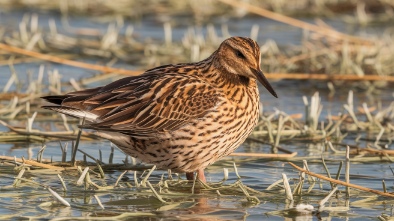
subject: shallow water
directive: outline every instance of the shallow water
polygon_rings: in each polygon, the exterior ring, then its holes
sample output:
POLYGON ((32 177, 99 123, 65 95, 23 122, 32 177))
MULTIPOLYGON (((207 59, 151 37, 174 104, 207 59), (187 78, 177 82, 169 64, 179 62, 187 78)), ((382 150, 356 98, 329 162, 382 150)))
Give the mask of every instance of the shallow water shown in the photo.
MULTIPOLYGON (((20 219, 31 217, 46 219, 57 218, 84 217, 88 215, 103 216, 114 216, 127 212, 138 216, 123 218, 129 220, 154 219, 171 220, 178 219, 209 220, 213 219, 222 220, 282 220, 286 217, 301 220, 341 220, 345 218, 352 220, 374 220, 381 214, 391 215, 393 200, 382 198, 373 199, 368 203, 355 202, 370 196, 364 193, 354 193, 350 200, 350 211, 323 212, 319 214, 298 214, 290 213, 286 210, 289 206, 283 191, 277 192, 268 192, 259 198, 262 202, 257 205, 250 204, 242 194, 224 196, 203 193, 192 195, 188 192, 176 197, 168 195, 162 195, 174 207, 170 208, 156 200, 153 196, 140 189, 123 187, 115 190, 101 191, 83 191, 83 187, 74 185, 78 176, 63 172, 69 190, 63 194, 56 173, 26 172, 24 176, 42 184, 50 186, 64 197, 72 206, 70 208, 60 205, 44 188, 28 184, 24 184, 16 188, 11 187, 15 175, 10 166, 0 165, 0 218, 16 217, 20 219), (97 195, 105 206, 105 210, 100 209, 93 195, 97 195)), ((279 99, 272 98, 264 89, 260 87, 261 97, 265 112, 270 113, 276 108, 289 114, 304 113, 302 95, 309 97, 318 90, 324 107, 322 115, 322 120, 330 113, 335 115, 339 112, 344 112, 343 105, 346 101, 350 87, 354 90, 356 108, 365 102, 370 106, 377 106, 380 102, 383 107, 394 101, 391 86, 378 90, 379 94, 370 94, 360 89, 347 85, 337 87, 335 96, 330 96, 325 83, 305 81, 281 81, 271 83, 278 93, 279 99)), ((256 190, 262 191, 276 181, 281 179, 284 172, 290 179, 298 177, 298 172, 285 162, 254 158, 227 157, 207 169, 206 174, 209 183, 218 182, 223 179, 223 168, 229 168, 230 174, 226 184, 234 183, 237 179, 232 165, 234 161, 244 184, 256 190)), ((279 45, 300 44, 302 32, 298 29, 257 17, 249 17, 242 19, 231 19, 228 23, 230 33, 234 35, 249 35, 252 24, 258 24, 260 28, 259 41, 264 41, 268 38, 274 39, 279 45)), ((389 167, 391 164, 386 161, 377 163, 351 163, 351 183, 382 191, 382 180, 385 180, 388 190, 393 191, 394 177, 389 167)), ((331 174, 336 174, 340 160, 344 161, 344 156, 331 154, 325 151, 321 143, 295 141, 279 144, 283 147, 298 154, 297 156, 319 157, 323 154, 331 174)), ((32 155, 34 159, 42 144, 35 143, 0 143, 0 154, 19 157, 32 155)), ((143 38, 161 39, 163 35, 161 24, 150 17, 139 21, 127 21, 135 26, 135 31, 143 38)), ((81 142, 79 148, 96 158, 100 158, 98 149, 102 151, 103 161, 107 163, 110 152, 110 142, 103 140, 99 140, 92 142, 81 142)), ((67 81, 71 78, 79 79, 88 76, 92 76, 95 72, 54 64, 45 63, 46 70, 58 69, 63 81, 67 81)), ((326 181, 321 186, 317 184, 310 194, 296 198, 295 204, 303 203, 315 206, 331 189, 326 181)), ((11 29, 17 29, 20 19, 25 12, 21 11, 0 12, 0 25, 6 25, 11 29)), ((347 26, 339 20, 331 19, 326 22, 342 31, 358 34, 363 34, 376 31, 376 27, 359 28, 347 26)), ((32 79, 37 76, 39 64, 15 64, 15 69, 22 82, 28 80, 26 73, 32 72, 32 79)), ((106 30, 107 24, 97 23, 89 19, 79 17, 70 19, 70 25, 74 27, 86 27, 106 30)), ((247 141, 236 151, 241 152, 256 152, 269 153, 271 147, 247 141)), ((48 142, 44 155, 46 159, 61 160, 61 152, 58 142, 48 142)), ((112 185, 123 171, 107 172, 104 180, 93 178, 100 184, 112 185)), ((6 83, 10 75, 8 66, 0 66, 0 89, 6 83)), ((58 15, 52 13, 40 14, 39 24, 46 27, 48 19, 52 18, 60 24, 58 15)), ((329 203, 333 206, 345 206, 344 197, 344 188, 340 187, 341 192, 338 197, 332 197, 329 203)), ((188 26, 182 24, 172 29, 174 41, 180 40, 188 26)), ((321 163, 309 162, 310 170, 322 174, 326 174, 321 163)), ((116 149, 113 163, 120 163, 125 159, 125 155, 116 149)), ((164 171, 155 171, 148 181, 157 183, 164 171)), ((128 172, 122 180, 133 182, 133 174, 128 172)), ((343 143, 354 144, 354 135, 344 139, 343 143)), ((133 69, 132 64, 118 63, 118 67, 133 69)), ((77 153, 77 159, 82 159, 84 155, 77 153)), ((220 30, 220 22, 214 26, 220 30)), ((66 160, 70 160, 70 149, 66 160)), ((7 130, 0 125, 0 131, 7 130)), ((366 146, 366 140, 359 145, 366 146)), ((304 189, 310 186, 306 183, 304 189)), ((300 165, 300 160, 295 164, 300 165)))

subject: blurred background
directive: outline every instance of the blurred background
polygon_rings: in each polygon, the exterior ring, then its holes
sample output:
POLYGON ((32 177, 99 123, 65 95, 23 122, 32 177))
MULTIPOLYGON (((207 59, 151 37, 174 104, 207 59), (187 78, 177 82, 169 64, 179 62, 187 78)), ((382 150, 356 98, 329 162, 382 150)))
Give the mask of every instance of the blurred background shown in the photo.
MULTIPOLYGON (((283 178, 281 173, 287 173, 293 186, 299 183, 299 175, 285 160, 301 164, 303 160, 308 160, 310 169, 318 173, 327 174, 321 163, 322 155, 326 160, 328 171, 337 173, 340 162, 345 160, 345 146, 351 145, 351 182, 378 190, 392 192, 394 178, 389 166, 392 162, 394 103, 394 0, 316 0, 259 0, 202 0, 198 1, 154 0, 0 0, 0 152, 2 163, 0 167, 0 218, 28 217, 45 219, 95 216, 116 217, 120 216, 170 220, 176 219, 245 219, 249 220, 318 219, 391 219, 393 201, 358 192, 346 200, 343 187, 330 202, 331 210, 302 214, 292 211, 280 184, 271 190, 265 190, 273 183, 283 178), (170 190, 178 194, 164 194, 173 207, 166 207, 154 200, 150 191, 126 185, 134 179, 133 173, 127 173, 121 180, 121 188, 100 193, 92 187, 88 191, 74 184, 79 175, 75 172, 63 174, 70 190, 62 195, 75 206, 65 210, 43 187, 26 184, 13 188, 14 177, 20 170, 6 163, 6 157, 13 157, 57 162, 59 166, 69 162, 78 132, 78 121, 40 108, 43 103, 38 97, 50 94, 57 94, 104 85, 122 77, 139 74, 150 68, 171 63, 196 62, 208 57, 229 36, 247 36, 259 42, 262 58, 261 68, 279 95, 278 100, 260 88, 262 107, 261 122, 249 140, 236 151, 240 153, 292 154, 282 157, 228 157, 207 169, 208 182, 219 182, 223 177, 223 168, 229 169, 228 186, 238 180, 232 165, 236 163, 244 184, 260 192, 255 194, 261 200, 257 204, 247 200, 242 192, 232 190, 221 197, 215 192, 189 196, 177 185, 170 190), (100 209, 93 194, 99 195, 107 211, 96 212, 100 209), (43 207, 42 202, 53 203, 43 207), (130 70, 123 73, 119 69, 130 70)), ((76 159, 91 166, 95 159, 114 165, 126 165, 122 170, 107 166, 105 179, 94 180, 102 185, 112 185, 124 170, 143 169, 141 165, 125 156, 107 141, 98 139, 89 131, 83 131, 76 159)), ((316 206, 333 187, 326 182, 318 185, 305 184, 294 204, 307 203, 316 206)), ((27 177, 58 189, 62 188, 55 173, 28 172, 27 177)), ((154 171, 151 182, 156 184, 160 181, 163 171, 154 171)))

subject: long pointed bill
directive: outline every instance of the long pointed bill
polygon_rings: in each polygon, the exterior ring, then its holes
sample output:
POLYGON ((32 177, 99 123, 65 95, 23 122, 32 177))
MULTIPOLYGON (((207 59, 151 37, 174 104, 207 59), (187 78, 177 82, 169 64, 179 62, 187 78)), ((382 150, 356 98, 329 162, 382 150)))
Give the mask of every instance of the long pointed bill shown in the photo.
POLYGON ((270 84, 264 75, 261 70, 258 70, 251 68, 252 71, 255 76, 260 83, 275 97, 278 98, 278 97, 275 91, 270 84))

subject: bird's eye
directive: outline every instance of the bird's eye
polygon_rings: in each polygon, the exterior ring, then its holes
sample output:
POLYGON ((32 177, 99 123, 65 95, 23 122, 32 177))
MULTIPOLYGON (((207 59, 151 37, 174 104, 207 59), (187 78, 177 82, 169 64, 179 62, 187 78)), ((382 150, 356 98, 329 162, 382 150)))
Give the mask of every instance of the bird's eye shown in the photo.
POLYGON ((239 50, 236 50, 236 56, 239 58, 245 59, 244 53, 243 55, 239 50))

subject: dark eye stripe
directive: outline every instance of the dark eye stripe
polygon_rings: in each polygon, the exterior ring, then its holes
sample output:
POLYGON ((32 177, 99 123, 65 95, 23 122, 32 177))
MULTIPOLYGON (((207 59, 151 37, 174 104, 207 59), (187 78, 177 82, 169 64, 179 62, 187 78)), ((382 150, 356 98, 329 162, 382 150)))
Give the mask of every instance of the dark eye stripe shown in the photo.
POLYGON ((245 57, 243 53, 238 50, 235 51, 237 52, 235 52, 237 57, 244 59, 245 59, 245 57))
POLYGON ((227 43, 231 46, 230 47, 234 49, 234 52, 237 57, 246 59, 245 54, 243 54, 243 58, 241 55, 237 54, 237 51, 239 51, 237 48, 241 45, 246 49, 250 50, 254 53, 252 53, 257 61, 258 61, 260 57, 260 53, 259 46, 255 41, 249 38, 245 37, 234 37, 227 43))

